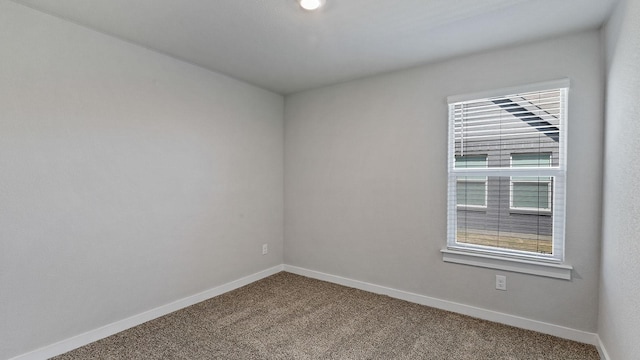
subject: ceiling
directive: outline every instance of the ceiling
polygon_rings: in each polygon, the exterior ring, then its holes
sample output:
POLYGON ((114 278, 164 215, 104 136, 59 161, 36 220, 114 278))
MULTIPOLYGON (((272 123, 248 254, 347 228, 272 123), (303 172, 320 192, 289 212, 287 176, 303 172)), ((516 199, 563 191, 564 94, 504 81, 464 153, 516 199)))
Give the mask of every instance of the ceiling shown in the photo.
POLYGON ((601 26, 617 0, 326 0, 326 5, 319 12, 305 12, 292 0, 13 0, 19 3, 250 83, 283 94, 294 92, 498 47, 540 39, 601 26))

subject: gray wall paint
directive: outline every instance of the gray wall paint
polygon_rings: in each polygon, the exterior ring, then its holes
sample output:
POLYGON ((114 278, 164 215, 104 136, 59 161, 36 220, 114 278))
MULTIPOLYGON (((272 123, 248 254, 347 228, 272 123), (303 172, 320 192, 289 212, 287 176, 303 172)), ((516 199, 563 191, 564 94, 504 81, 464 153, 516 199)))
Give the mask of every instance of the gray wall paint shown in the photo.
POLYGON ((611 358, 617 360, 638 358, 640 351, 640 265, 640 165, 637 160, 640 153, 640 109, 639 102, 640 93, 640 1, 634 0, 620 3, 605 29, 608 84, 607 90, 606 121, 604 199, 602 250, 602 270, 600 290, 599 334, 611 358))
POLYGON ((538 43, 495 51, 295 94, 285 98, 285 263, 407 291, 591 332, 597 327, 601 201, 603 134, 603 84, 599 32, 592 31, 538 43), (447 96, 556 79, 568 76, 572 82, 569 104, 567 227, 566 261, 575 267, 574 278, 569 281, 512 273, 507 274, 509 289, 505 292, 495 290, 495 271, 443 262, 440 251, 446 245, 447 135, 447 96))
POLYGON ((0 2, 0 359, 8 358, 99 327, 282 263, 283 97, 100 34, 7 1, 0 2), (261 243, 270 243, 270 254, 261 256, 261 243))

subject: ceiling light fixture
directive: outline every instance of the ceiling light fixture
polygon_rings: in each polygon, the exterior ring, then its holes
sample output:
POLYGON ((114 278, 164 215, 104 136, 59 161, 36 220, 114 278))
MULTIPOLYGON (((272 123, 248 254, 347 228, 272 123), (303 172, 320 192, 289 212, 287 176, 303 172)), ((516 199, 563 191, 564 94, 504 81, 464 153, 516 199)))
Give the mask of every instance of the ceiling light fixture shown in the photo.
POLYGON ((301 7, 306 10, 311 11, 316 10, 323 6, 325 2, 325 0, 298 0, 301 7))

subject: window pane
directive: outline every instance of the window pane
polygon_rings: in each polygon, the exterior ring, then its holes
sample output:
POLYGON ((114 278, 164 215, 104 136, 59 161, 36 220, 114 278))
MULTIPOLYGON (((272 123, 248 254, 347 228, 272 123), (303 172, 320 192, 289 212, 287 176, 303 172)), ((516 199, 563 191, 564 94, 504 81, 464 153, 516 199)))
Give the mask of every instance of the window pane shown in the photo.
MULTIPOLYGON (((551 212, 534 213, 514 212, 509 211, 510 199, 509 195, 511 178, 507 176, 498 177, 491 176, 487 178, 488 196, 486 210, 480 211, 459 207, 456 212, 456 231, 455 240, 457 244, 464 244, 488 246, 503 249, 526 251, 541 254, 553 254, 552 240, 553 226, 553 218, 551 212)), ((537 209, 538 206, 550 206, 547 196, 550 185, 548 181, 538 183, 521 183, 522 187, 518 189, 523 197, 519 205, 524 207, 537 209), (524 199, 524 195, 533 196, 534 200, 524 199), (545 194, 544 200, 541 194, 545 194)))
POLYGON ((533 181, 521 182, 516 182, 514 179, 512 186, 512 207, 515 208, 544 209, 550 209, 550 184, 548 180, 532 182, 533 181))
POLYGON ((513 167, 551 167, 551 154, 547 153, 538 153, 518 154, 516 153, 511 155, 512 164, 510 165, 513 167))
POLYGON ((487 164, 487 155, 468 155, 464 156, 455 156, 455 168, 485 168, 487 164))
POLYGON ((460 156, 472 155, 488 152, 489 158, 488 167, 493 168, 510 167, 510 155, 515 152, 544 153, 555 154, 552 158, 553 166, 559 166, 560 135, 563 131, 561 118, 563 114, 563 95, 560 89, 546 91, 515 94, 463 102, 454 104, 451 108, 454 154, 460 156))
POLYGON ((476 180, 468 181, 477 177, 459 177, 457 184, 457 205, 482 206, 486 206, 486 184, 483 177, 481 181, 476 180))

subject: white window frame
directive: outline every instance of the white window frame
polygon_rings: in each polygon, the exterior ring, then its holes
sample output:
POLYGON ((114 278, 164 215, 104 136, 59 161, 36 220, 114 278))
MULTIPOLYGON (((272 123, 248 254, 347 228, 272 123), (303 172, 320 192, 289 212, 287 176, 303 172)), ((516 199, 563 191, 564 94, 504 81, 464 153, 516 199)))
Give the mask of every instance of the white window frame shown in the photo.
POLYGON ((569 84, 569 78, 552 81, 494 90, 478 93, 454 96, 448 97, 449 111, 449 139, 448 172, 449 176, 448 205, 447 246, 442 252, 444 261, 449 262, 491 268, 564 279, 571 279, 572 266, 564 263, 565 215, 566 173, 567 113, 569 84), (514 94, 548 90, 561 89, 562 99, 560 142, 558 165, 542 169, 515 168, 503 169, 498 168, 476 169, 454 169, 455 149, 453 109, 455 104, 462 102, 503 96, 514 94), (465 175, 470 176, 547 176, 551 178, 552 194, 553 198, 551 199, 553 220, 553 254, 541 254, 530 252, 456 242, 457 220, 457 202, 455 198, 455 191, 451 192, 451 187, 456 185, 456 177, 465 175))

